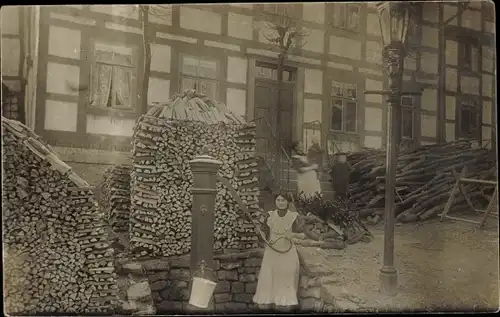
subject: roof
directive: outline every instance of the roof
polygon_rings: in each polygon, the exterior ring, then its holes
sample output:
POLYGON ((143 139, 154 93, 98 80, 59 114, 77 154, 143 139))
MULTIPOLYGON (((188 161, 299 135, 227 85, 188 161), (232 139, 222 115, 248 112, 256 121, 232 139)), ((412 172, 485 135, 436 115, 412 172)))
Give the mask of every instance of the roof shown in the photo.
POLYGON ((155 103, 151 109, 147 112, 146 116, 168 119, 179 120, 199 121, 211 124, 223 123, 230 124, 243 124, 247 122, 240 116, 232 112, 225 104, 215 101, 203 94, 191 89, 192 90, 187 90, 182 94, 174 94, 168 102, 164 104, 155 103))
POLYGON ((1 120, 2 124, 2 128, 10 132, 21 143, 34 154, 50 164, 53 168, 69 178, 75 186, 83 190, 90 189, 91 188, 89 184, 75 173, 68 165, 61 160, 50 146, 42 141, 40 137, 23 124, 18 121, 8 119, 2 116, 1 120))

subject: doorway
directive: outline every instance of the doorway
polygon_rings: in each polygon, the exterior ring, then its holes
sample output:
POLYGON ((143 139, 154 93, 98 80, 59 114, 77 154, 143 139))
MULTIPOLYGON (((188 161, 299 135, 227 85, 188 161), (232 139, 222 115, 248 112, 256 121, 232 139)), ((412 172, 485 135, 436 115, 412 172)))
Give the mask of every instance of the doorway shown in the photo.
POLYGON ((257 134, 257 141, 256 150, 258 154, 265 154, 271 152, 276 152, 277 146, 281 146, 287 152, 293 140, 293 128, 294 124, 293 119, 293 112, 295 108, 295 87, 296 69, 285 67, 283 76, 283 80, 280 91, 280 105, 277 104, 277 94, 278 90, 277 71, 276 66, 271 64, 256 62, 255 99, 255 119, 257 134), (280 145, 275 144, 275 137, 279 135, 280 145))
POLYGON ((276 65, 256 62, 255 94, 254 98, 255 110, 254 115, 256 126, 256 155, 261 158, 261 189, 267 190, 280 185, 280 181, 291 178, 287 171, 289 162, 289 149, 293 139, 293 135, 295 103, 295 85, 296 71, 294 68, 284 67, 283 80, 280 89, 280 105, 277 104, 278 82, 276 65), (279 135, 279 143, 275 141, 279 135))

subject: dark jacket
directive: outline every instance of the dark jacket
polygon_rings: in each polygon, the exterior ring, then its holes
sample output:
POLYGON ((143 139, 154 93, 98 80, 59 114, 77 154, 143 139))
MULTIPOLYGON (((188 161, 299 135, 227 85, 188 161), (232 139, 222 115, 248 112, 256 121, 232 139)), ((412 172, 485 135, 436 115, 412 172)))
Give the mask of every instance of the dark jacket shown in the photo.
POLYGON ((331 176, 333 184, 333 188, 337 196, 338 195, 347 195, 348 191, 349 182, 350 174, 350 169, 347 163, 336 162, 333 167, 331 172, 331 176))

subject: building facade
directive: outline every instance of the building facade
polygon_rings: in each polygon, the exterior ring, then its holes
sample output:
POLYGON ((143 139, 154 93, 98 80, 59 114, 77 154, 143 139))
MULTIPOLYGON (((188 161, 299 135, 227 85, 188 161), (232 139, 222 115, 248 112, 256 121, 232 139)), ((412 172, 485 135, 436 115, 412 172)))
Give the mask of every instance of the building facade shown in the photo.
MULTIPOLYGON (((143 112, 141 98, 148 98, 148 103, 167 101, 174 92, 195 88, 226 104, 234 112, 258 123, 261 151, 266 151, 266 141, 275 133, 282 133, 288 141, 301 139, 308 147, 315 136, 328 151, 356 151, 363 147, 380 148, 385 144, 387 120, 386 102, 381 95, 365 95, 364 90, 384 90, 387 86, 387 76, 382 64, 382 45, 378 16, 372 2, 354 3, 234 4, 153 6, 150 17, 153 27, 152 63, 147 97, 140 94, 144 68, 143 40, 139 12, 135 6, 97 5, 2 7, 2 78, 23 92, 26 123, 45 139, 64 157, 112 158, 116 163, 116 155, 129 151, 135 121, 143 112), (280 129, 273 127, 269 114, 276 97, 277 81, 276 69, 277 51, 264 35, 270 32, 266 16, 284 12, 302 24, 306 34, 300 47, 289 54, 286 63, 280 114, 280 129)), ((411 143, 426 144, 466 137, 495 141, 496 105, 493 2, 473 0, 467 10, 444 25, 459 10, 455 2, 421 2, 419 25, 412 29, 410 42, 415 49, 405 60, 404 88, 407 92, 423 89, 422 97, 403 97, 402 136, 411 143)))

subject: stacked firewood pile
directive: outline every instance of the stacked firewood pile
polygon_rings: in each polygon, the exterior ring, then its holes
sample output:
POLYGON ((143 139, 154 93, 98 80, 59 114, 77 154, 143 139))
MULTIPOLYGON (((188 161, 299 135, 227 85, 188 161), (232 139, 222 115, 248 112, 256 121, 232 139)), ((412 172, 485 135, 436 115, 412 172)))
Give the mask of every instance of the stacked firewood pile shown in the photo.
MULTIPOLYGON (((154 106, 148 113, 140 118, 135 128, 133 147, 134 166, 132 174, 132 200, 130 238, 131 251, 142 256, 149 255, 157 255, 168 256, 188 253, 190 249, 191 237, 192 188, 193 178, 189 161, 201 154, 203 145, 209 145, 208 154, 222 162, 218 175, 228 179, 234 188, 255 216, 261 217, 258 204, 258 173, 255 155, 255 125, 246 122, 241 118, 233 114, 222 104, 217 103, 191 90, 181 95, 174 95, 167 104, 154 106)), ((218 182, 215 211, 215 250, 229 249, 252 248, 257 247, 257 237, 251 224, 238 209, 238 205, 226 188, 218 182)))
POLYGON ((4 262, 5 308, 7 313, 24 315, 42 313, 100 313, 110 311, 114 303, 116 288, 112 262, 112 254, 108 248, 106 227, 104 220, 98 212, 92 189, 55 155, 51 149, 40 141, 39 137, 19 122, 2 118, 3 174, 2 202, 4 262))
POLYGON ((110 167, 105 173, 101 191, 102 196, 100 203, 101 206, 108 216, 108 221, 114 233, 129 231, 130 201, 130 192, 131 176, 132 166, 119 165, 110 167))
MULTIPOLYGON (((496 180, 496 159, 489 149, 475 146, 475 142, 468 140, 461 140, 443 144, 428 145, 401 151, 398 156, 396 182, 396 214, 399 221, 406 222, 429 219, 438 215, 444 208, 455 182, 454 173, 459 174, 464 166, 467 166, 467 177, 471 178, 496 180)), ((371 222, 377 222, 383 216, 385 200, 385 150, 367 150, 349 154, 347 159, 352 168, 348 205, 354 209, 359 210, 360 217, 365 217, 371 222)), ((493 190, 489 193, 483 191, 483 187, 476 185, 470 185, 464 187, 473 202, 482 205, 487 204, 493 190)), ((469 208, 464 198, 460 195, 456 197, 453 211, 469 208)))

